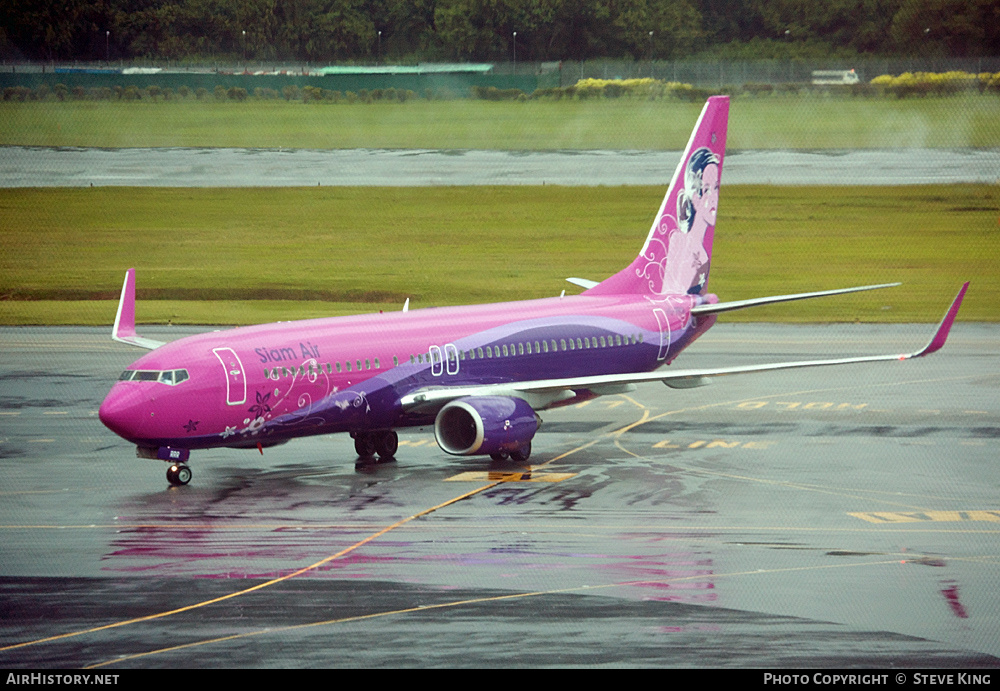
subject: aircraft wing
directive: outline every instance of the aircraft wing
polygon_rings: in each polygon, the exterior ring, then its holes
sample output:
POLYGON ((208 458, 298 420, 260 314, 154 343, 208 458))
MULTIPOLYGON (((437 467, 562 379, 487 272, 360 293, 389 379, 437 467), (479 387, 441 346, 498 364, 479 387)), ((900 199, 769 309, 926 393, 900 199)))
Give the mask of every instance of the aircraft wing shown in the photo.
POLYGON ((138 336, 135 331, 135 268, 130 268, 126 273, 112 334, 113 340, 134 346, 150 350, 161 346, 165 343, 138 336))
POLYGON ((469 396, 505 396, 524 398, 534 409, 544 408, 559 401, 575 397, 576 390, 588 390, 600 395, 626 392, 634 384, 659 381, 673 388, 691 388, 707 384, 712 377, 746 373, 810 367, 911 359, 926 356, 939 350, 944 344, 969 284, 967 281, 961 289, 929 342, 921 350, 909 353, 818 360, 796 361, 746 366, 679 370, 660 370, 649 372, 600 375, 463 387, 446 387, 416 391, 401 398, 402 408, 408 412, 431 413, 452 400, 469 396))

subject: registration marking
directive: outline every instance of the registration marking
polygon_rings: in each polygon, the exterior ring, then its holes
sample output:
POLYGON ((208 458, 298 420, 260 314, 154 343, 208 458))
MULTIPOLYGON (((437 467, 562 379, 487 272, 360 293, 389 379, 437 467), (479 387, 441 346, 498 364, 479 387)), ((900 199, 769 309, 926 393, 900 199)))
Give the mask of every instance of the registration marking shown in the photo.
POLYGON ((660 449, 696 449, 700 448, 711 449, 721 448, 726 449, 744 448, 745 449, 767 449, 777 443, 776 441, 763 441, 759 440, 746 442, 740 441, 714 440, 698 440, 689 442, 685 441, 673 441, 669 439, 665 439, 653 444, 653 448, 660 449))
POLYGON ((577 473, 563 473, 533 472, 529 470, 523 471, 468 471, 448 478, 444 481, 467 482, 543 482, 556 483, 574 477, 577 473))
POLYGON ((1000 522, 1000 510, 974 510, 966 511, 941 510, 937 511, 909 512, 861 512, 849 513, 848 515, 873 523, 948 522, 969 522, 973 521, 988 522, 1000 522))

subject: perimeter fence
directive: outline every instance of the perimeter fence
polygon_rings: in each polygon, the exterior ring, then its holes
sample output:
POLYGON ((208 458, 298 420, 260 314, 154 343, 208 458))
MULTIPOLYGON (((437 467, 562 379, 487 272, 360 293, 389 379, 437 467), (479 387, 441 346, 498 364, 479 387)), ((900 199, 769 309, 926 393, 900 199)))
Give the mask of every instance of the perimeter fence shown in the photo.
POLYGON ((875 58, 861 59, 708 61, 676 60, 607 60, 491 63, 487 71, 463 71, 459 64, 454 71, 441 71, 438 66, 422 72, 411 65, 401 69, 390 65, 358 65, 355 73, 347 65, 335 73, 322 74, 320 66, 303 63, 227 63, 179 64, 167 62, 29 63, 0 63, 0 88, 17 87, 36 89, 43 86, 54 92, 59 84, 71 91, 75 88, 123 90, 130 86, 143 90, 152 86, 177 91, 183 88, 190 90, 243 89, 248 95, 264 89, 278 94, 310 88, 343 93, 392 89, 422 97, 467 97, 486 89, 517 90, 529 95, 537 90, 569 87, 584 79, 632 79, 647 78, 688 84, 701 89, 721 89, 746 85, 809 85, 814 70, 854 71, 860 83, 868 83, 877 76, 919 72, 966 72, 972 74, 1000 72, 1000 57, 976 58, 875 58))
POLYGON ((556 63, 494 64, 494 72, 500 74, 532 70, 539 78, 539 88, 563 87, 572 85, 583 79, 626 79, 647 78, 684 83, 703 88, 724 87, 729 85, 807 83, 811 81, 813 71, 827 70, 854 71, 861 82, 868 82, 878 76, 920 72, 946 72, 959 71, 975 74, 1000 71, 1000 57, 977 58, 874 58, 862 59, 706 61, 672 60, 633 61, 613 60, 565 61, 556 63))

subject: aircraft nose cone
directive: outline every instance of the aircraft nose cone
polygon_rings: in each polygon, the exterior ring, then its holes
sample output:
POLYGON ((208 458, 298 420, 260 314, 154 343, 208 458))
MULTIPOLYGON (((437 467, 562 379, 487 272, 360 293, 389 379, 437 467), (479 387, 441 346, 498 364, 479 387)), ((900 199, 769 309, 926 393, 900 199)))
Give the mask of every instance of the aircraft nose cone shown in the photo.
POLYGON ((99 418, 106 427, 125 439, 134 440, 139 436, 139 429, 144 420, 144 414, 143 397, 134 391, 123 391, 120 386, 114 386, 99 408, 99 418))

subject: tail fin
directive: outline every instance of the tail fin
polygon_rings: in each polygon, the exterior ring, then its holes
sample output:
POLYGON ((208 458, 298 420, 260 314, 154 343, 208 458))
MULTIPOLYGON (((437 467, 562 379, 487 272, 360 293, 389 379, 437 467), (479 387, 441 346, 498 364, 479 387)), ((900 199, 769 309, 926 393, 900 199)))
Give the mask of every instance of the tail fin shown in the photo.
POLYGON ((712 96, 706 102, 641 251, 636 259, 626 268, 585 292, 589 294, 643 294, 655 299, 678 294, 704 294, 707 286, 726 140, 729 106, 729 96, 712 96))

